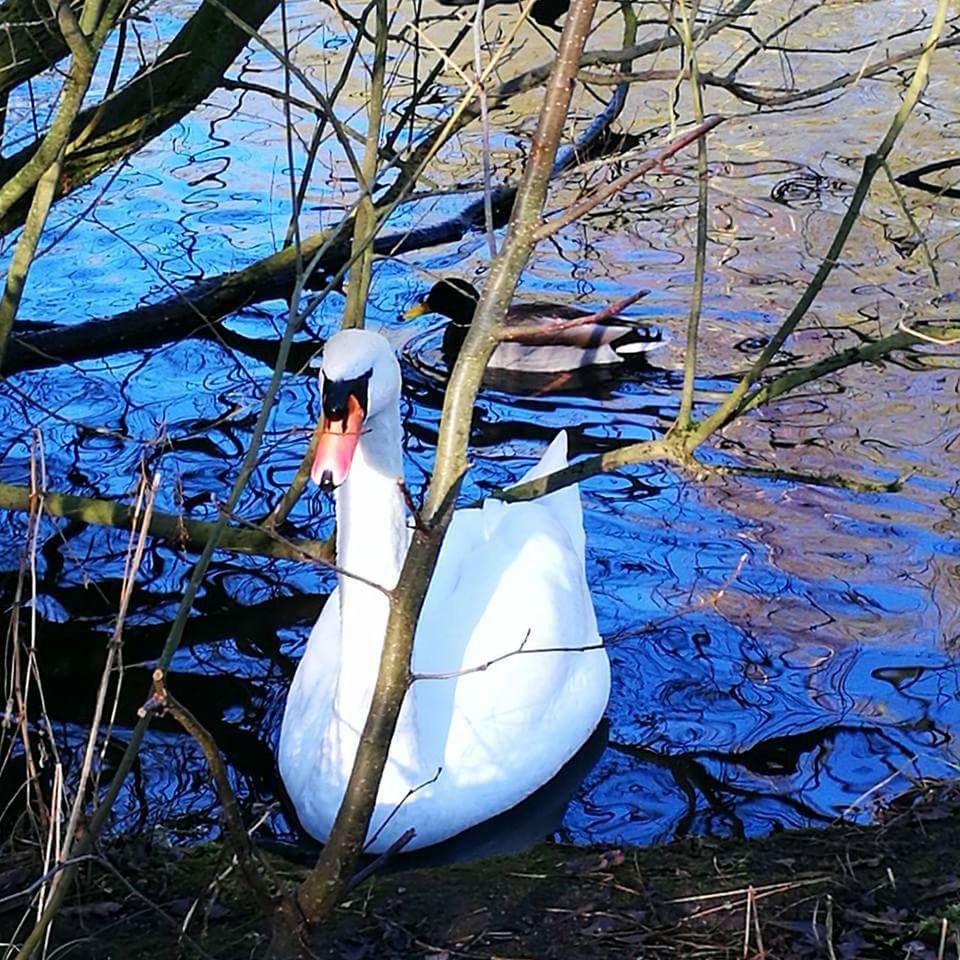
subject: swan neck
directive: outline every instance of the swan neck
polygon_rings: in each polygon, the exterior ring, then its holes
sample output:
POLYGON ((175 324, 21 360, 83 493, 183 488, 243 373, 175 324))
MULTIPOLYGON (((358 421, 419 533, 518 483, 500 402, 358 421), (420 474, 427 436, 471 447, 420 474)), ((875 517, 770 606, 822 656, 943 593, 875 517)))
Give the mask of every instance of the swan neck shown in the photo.
POLYGON ((408 539, 405 504, 402 492, 402 466, 399 431, 399 416, 396 416, 396 431, 377 424, 364 434, 359 443, 347 479, 337 492, 337 562, 342 572, 340 576, 341 596, 380 591, 358 579, 370 581, 390 591, 396 584, 405 555, 408 539))
POLYGON ((349 682, 365 692, 375 680, 389 611, 389 600, 385 593, 397 584, 409 541, 405 504, 401 488, 402 474, 400 412, 394 408, 393 414, 383 414, 365 424, 347 479, 337 492, 337 556, 341 621, 342 663, 346 671, 359 671, 349 682))

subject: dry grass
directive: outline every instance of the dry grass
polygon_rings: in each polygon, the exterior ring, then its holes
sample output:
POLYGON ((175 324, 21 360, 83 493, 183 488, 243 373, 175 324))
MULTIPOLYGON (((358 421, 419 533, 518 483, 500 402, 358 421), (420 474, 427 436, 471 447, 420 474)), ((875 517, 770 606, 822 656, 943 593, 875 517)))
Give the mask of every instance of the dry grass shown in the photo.
MULTIPOLYGON (((837 825, 828 829, 785 832, 756 841, 696 839, 653 848, 590 850, 544 844, 526 853, 476 863, 379 875, 350 894, 333 923, 317 932, 317 956, 360 958, 596 958, 702 958, 706 960, 869 957, 953 960, 960 955, 960 880, 953 871, 960 857, 960 791, 955 783, 925 783, 890 805, 879 827, 837 825)), ((89 958, 200 955, 230 958, 255 955, 269 931, 227 849, 216 843, 184 851, 130 838, 116 842, 88 865, 82 885, 55 925, 51 948, 73 943, 68 955, 89 958)), ((22 883, 24 900, 36 895, 28 886, 39 852, 31 848, 4 862, 0 883, 8 888, 22 883)), ((271 868, 291 883, 303 869, 273 856, 271 868)), ((6 940, 16 925, 15 911, 0 899, 0 923, 6 940)))

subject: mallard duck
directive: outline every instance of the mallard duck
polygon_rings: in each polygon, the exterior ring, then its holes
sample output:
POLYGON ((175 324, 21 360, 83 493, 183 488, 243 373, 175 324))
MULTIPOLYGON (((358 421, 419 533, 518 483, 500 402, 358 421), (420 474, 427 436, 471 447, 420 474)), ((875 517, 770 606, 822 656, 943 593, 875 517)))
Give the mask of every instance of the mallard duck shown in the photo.
MULTIPOLYGON (((604 713, 610 686, 610 664, 600 639, 585 570, 585 537, 578 489, 571 485, 535 501, 510 503, 495 500, 454 513, 416 627, 412 664, 415 679, 405 695, 371 821, 367 850, 384 851, 412 826, 416 834, 406 850, 437 843, 514 806, 552 778, 589 738, 604 713)), ((399 365, 386 339, 365 329, 336 333, 325 345, 320 378, 324 423, 312 469, 312 480, 335 491, 338 565, 343 572, 313 629, 287 698, 279 746, 279 770, 304 828, 321 842, 328 837, 349 777, 371 700, 389 612, 388 591, 396 585, 412 535, 402 488, 403 471, 399 365)), ((566 434, 560 432, 525 480, 566 466, 566 434)))
MULTIPOLYGON (((534 0, 530 14, 531 18, 538 23, 556 31, 561 30, 556 21, 569 10, 569 0, 534 0)), ((438 0, 443 6, 464 6, 473 5, 477 0, 438 0)), ((486 7, 514 2, 520 2, 520 0, 487 0, 486 7)))
MULTIPOLYGON (((606 316, 565 305, 545 302, 511 304, 506 316, 506 327, 515 336, 498 344, 488 362, 487 369, 542 374, 557 373, 620 364, 630 357, 643 354, 662 345, 665 341, 662 329, 618 316, 606 316)), ((450 319, 443 336, 443 351, 449 365, 456 359, 468 330, 480 295, 469 282, 458 278, 446 278, 434 284, 424 300, 402 315, 408 320, 432 311, 450 319)))

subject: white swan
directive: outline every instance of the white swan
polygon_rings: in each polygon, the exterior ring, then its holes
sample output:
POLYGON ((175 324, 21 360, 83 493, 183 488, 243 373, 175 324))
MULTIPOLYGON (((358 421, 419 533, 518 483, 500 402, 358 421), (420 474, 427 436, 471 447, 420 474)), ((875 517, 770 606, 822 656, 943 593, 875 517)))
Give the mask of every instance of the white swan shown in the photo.
MULTIPOLYGON (((578 488, 569 487, 533 502, 486 501, 482 508, 458 510, 452 519, 417 626, 412 665, 414 674, 456 674, 445 679, 417 679, 407 690, 368 833, 368 850, 383 851, 411 826, 417 831, 407 850, 436 843, 514 806, 555 775, 591 734, 604 712, 610 690, 609 661, 600 641, 584 569, 584 534, 578 488), (465 672, 511 653, 483 671, 465 672)), ((313 481, 336 488, 338 582, 313 629, 287 698, 279 746, 279 770, 305 830, 322 841, 328 837, 348 780, 375 683, 388 614, 388 598, 371 583, 391 589, 396 583, 410 538, 403 495, 399 365, 384 337, 368 331, 350 330, 333 335, 326 345, 320 376, 325 427, 312 470, 313 481)), ((560 433, 527 478, 550 472, 566 465, 566 436, 560 433)))

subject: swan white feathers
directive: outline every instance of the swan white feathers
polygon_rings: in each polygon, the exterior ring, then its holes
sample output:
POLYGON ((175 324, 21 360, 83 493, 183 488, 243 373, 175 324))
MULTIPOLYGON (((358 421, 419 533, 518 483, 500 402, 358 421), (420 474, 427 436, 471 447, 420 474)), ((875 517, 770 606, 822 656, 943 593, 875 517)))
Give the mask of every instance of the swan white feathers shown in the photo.
MULTIPOLYGON (((383 851, 411 826, 416 832, 407 850, 439 842, 514 806, 554 776, 586 740, 602 717, 610 692, 609 660, 600 640, 584 567, 584 531, 578 489, 574 485, 532 502, 486 501, 481 508, 455 511, 416 628, 412 666, 415 679, 404 699, 368 834, 368 851, 383 851)), ((287 698, 279 746, 279 770, 305 830, 322 841, 328 837, 348 780, 375 684, 388 614, 386 591, 395 586, 411 536, 403 497, 399 365, 384 337, 368 331, 350 330, 335 334, 326 345, 320 376, 325 423, 312 473, 315 481, 336 487, 338 582, 313 629, 287 698)), ((561 432, 525 479, 551 472, 566 465, 566 436, 561 432)))

